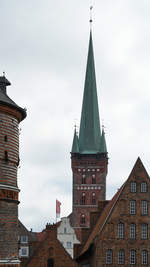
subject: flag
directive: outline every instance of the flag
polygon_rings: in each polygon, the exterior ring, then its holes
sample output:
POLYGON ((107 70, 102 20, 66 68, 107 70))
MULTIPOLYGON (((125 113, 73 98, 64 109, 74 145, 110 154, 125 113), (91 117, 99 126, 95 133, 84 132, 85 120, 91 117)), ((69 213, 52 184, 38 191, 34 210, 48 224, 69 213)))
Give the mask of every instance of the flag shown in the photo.
POLYGON ((60 216, 60 210, 61 202, 56 199, 56 218, 59 218, 60 216))

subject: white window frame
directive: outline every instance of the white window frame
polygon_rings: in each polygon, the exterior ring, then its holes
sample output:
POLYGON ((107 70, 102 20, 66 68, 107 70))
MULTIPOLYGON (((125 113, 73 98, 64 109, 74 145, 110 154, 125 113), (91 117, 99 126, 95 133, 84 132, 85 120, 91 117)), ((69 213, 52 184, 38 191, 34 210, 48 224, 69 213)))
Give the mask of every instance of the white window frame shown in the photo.
POLYGON ((137 186, 136 181, 135 183, 134 181, 130 183, 130 192, 132 193, 136 193, 136 192, 137 188, 136 190, 137 186))
POLYGON ((148 204, 147 200, 142 200, 141 205, 141 214, 144 215, 148 215, 148 204))
POLYGON ((148 251, 146 250, 142 250, 141 255, 141 263, 144 265, 148 265, 148 251))
POLYGON ((69 249, 73 248, 72 247, 72 245, 71 241, 67 241, 66 243, 66 247, 69 249))
POLYGON ((135 215, 136 213, 136 201, 134 200, 130 200, 130 213, 131 215, 135 215))
POLYGON ((118 252, 118 264, 124 264, 125 258, 125 254, 123 249, 120 249, 118 252))
POLYGON ((26 235, 21 235, 20 238, 20 243, 28 243, 28 236, 26 235))
POLYGON ((147 183, 146 182, 142 182, 141 185, 140 190, 141 188, 141 193, 146 193, 147 191, 147 183))
POLYGON ((124 239, 124 223, 120 222, 119 224, 118 222, 118 238, 120 239, 124 239))
POLYGON ((136 224, 132 223, 130 225, 130 239, 135 240, 136 238, 136 224))
POLYGON ((136 250, 130 250, 130 264, 135 265, 136 263, 136 250))
POLYGON ((141 224, 141 239, 144 240, 148 239, 148 225, 146 223, 142 223, 144 224, 141 224))
POLYGON ((29 247, 23 246, 21 248, 20 246, 19 255, 21 257, 29 257, 29 247), (26 253, 23 253, 24 250, 26 250, 26 253))
POLYGON ((107 249, 106 252, 106 264, 112 264, 113 262, 113 253, 111 249, 107 249))

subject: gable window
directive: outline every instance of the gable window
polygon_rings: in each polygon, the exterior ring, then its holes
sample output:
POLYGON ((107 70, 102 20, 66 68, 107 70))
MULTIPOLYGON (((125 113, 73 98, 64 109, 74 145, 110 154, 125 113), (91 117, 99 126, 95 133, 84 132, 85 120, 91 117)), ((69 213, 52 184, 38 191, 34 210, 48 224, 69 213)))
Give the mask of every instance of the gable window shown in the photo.
POLYGON ((146 182, 142 182, 141 185, 141 193, 146 193, 147 191, 147 183, 146 182))
POLYGON ((86 184, 86 179, 85 175, 82 175, 82 184, 86 184))
POLYGON ((131 225, 130 223, 130 239, 136 239, 136 224, 132 223, 131 225))
POLYGON ((113 262, 113 254, 111 249, 107 249, 109 250, 106 250, 106 264, 112 264, 113 262))
POLYGON ((66 246, 67 244, 67 248, 71 248, 72 246, 70 245, 72 245, 70 241, 67 241, 66 246))
POLYGON ((118 225, 118 238, 123 239, 124 237, 124 223, 120 222, 118 225))
POLYGON ((119 250, 118 255, 118 264, 124 264, 124 257, 125 259, 124 254, 124 250, 120 249, 122 250, 119 250))
POLYGON ((130 213, 131 215, 135 215, 136 213, 136 201, 135 200, 131 200, 130 203, 130 213))
POLYGON ((148 213, 148 204, 146 200, 142 200, 141 205, 141 211, 142 215, 147 215, 148 213))
POLYGON ((94 193, 92 193, 92 204, 95 205, 96 203, 96 194, 94 193))
POLYGON ((141 239, 145 239, 144 240, 148 239, 148 225, 144 223, 142 224, 141 225, 141 239))
POLYGON ((19 256, 22 257, 28 257, 29 255, 29 247, 21 247, 19 251, 19 256))
POLYGON ((148 263, 148 251, 146 250, 142 250, 141 258, 141 262, 143 265, 147 265, 148 263))
POLYGON ((85 223, 85 215, 83 214, 82 213, 80 221, 81 225, 84 225, 85 223))
POLYGON ((131 182, 130 185, 130 192, 132 193, 136 193, 136 182, 131 182))
POLYGON ((131 250, 130 253, 130 264, 134 264, 135 266, 136 262, 136 251, 135 250, 131 250))
POLYGON ((67 233, 67 229, 68 228, 64 227, 64 233, 67 233))
POLYGON ((85 193, 83 191, 81 198, 81 204, 84 205, 85 205, 86 199, 85 193))

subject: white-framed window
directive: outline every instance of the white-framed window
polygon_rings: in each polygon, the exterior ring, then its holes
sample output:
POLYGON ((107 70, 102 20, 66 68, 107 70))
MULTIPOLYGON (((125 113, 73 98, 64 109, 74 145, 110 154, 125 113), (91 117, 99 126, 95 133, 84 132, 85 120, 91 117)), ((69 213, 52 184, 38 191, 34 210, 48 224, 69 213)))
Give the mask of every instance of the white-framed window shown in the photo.
POLYGON ((136 193, 136 182, 131 182, 130 185, 130 192, 132 193, 136 193))
POLYGON ((20 236, 20 242, 23 243, 28 243, 28 236, 24 235, 22 236, 20 236))
POLYGON ((69 241, 67 241, 66 244, 67 248, 72 248, 72 243, 69 241))
POLYGON ((135 266, 136 262, 136 251, 135 250, 131 250, 130 253, 130 264, 134 264, 135 266))
POLYGON ((124 264, 124 260, 125 256, 124 250, 120 249, 122 250, 119 250, 118 255, 118 264, 124 264))
POLYGON ((147 183, 146 182, 142 182, 141 185, 141 193, 146 193, 147 191, 147 183))
POLYGON ((144 240, 148 239, 148 225, 146 223, 142 223, 144 224, 141 224, 141 239, 145 239, 144 240))
POLYGON ((113 253, 111 249, 107 249, 106 252, 106 264, 112 264, 113 262, 113 253))
POLYGON ((124 237, 124 223, 120 222, 118 225, 118 238, 123 239, 124 237))
POLYGON ((141 205, 141 211, 142 215, 147 215, 148 213, 148 204, 147 200, 142 200, 141 205))
POLYGON ((132 223, 130 225, 130 239, 136 239, 136 224, 132 223))
POLYGON ((148 251, 146 250, 142 250, 141 257, 141 263, 144 265, 148 265, 148 251))
POLYGON ((131 215, 135 215, 136 213, 136 201, 135 200, 131 200, 130 203, 130 213, 131 215))
POLYGON ((29 247, 26 247, 22 246, 21 248, 20 246, 19 255, 21 257, 29 257, 29 247))

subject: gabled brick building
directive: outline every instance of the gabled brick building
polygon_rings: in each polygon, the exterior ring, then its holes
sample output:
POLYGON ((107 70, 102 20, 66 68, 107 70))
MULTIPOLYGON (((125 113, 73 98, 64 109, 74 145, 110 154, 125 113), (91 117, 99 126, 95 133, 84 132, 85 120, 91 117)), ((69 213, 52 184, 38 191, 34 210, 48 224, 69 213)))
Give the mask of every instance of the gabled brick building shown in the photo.
POLYGON ((98 218, 97 222, 80 251, 78 250, 77 260, 80 266, 88 267, 119 266, 149 266, 150 262, 150 244, 149 240, 150 236, 150 179, 139 157, 132 171, 128 178, 109 203, 105 207, 103 211, 98 218))

